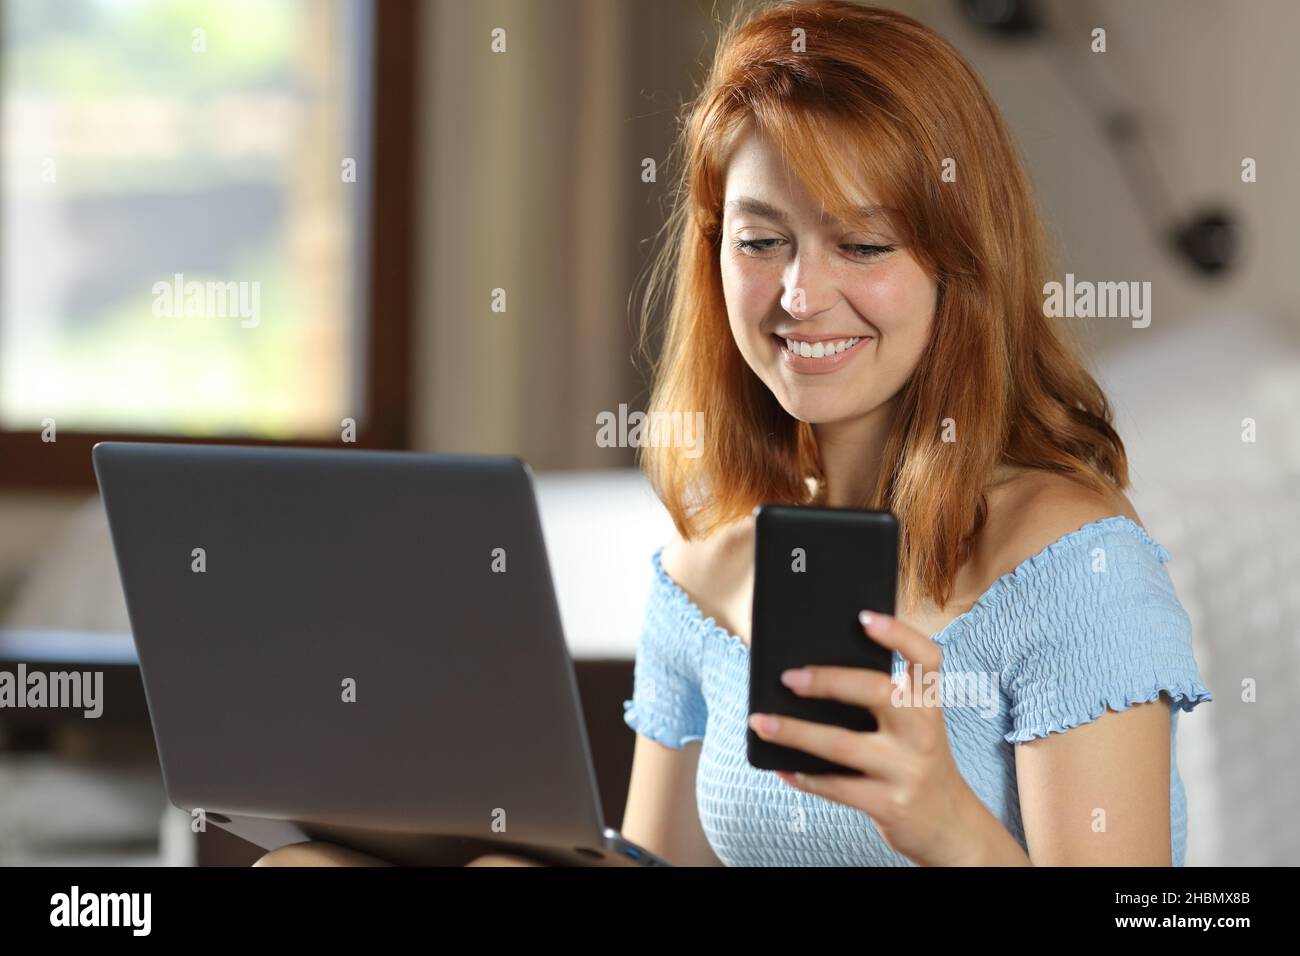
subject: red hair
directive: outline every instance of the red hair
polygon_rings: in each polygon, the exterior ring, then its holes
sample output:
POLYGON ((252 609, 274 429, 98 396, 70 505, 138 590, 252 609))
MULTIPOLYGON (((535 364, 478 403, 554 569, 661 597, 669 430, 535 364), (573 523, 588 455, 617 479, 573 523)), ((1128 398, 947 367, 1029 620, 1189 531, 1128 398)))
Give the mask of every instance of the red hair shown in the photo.
POLYGON ((790 416, 745 362, 731 335, 722 291, 719 256, 726 157, 737 133, 749 122, 769 138, 826 210, 847 224, 861 220, 848 189, 864 175, 918 262, 938 283, 932 338, 900 394, 875 491, 858 507, 891 510, 900 520, 900 585, 904 607, 923 594, 946 607, 955 577, 988 513, 984 490, 999 464, 1014 464, 1064 473, 1102 494, 1128 485, 1126 456, 1105 395, 1068 343, 1059 321, 1044 315, 1041 292, 1052 264, 1029 181, 1001 114, 978 78, 950 42, 903 14, 840 0, 780 1, 735 20, 724 31, 706 84, 686 110, 679 144, 681 169, 666 244, 654 266, 642 311, 646 322, 660 299, 669 298, 666 333, 655 368, 649 412, 705 412, 702 455, 687 456, 680 447, 642 447, 641 464, 681 534, 689 539, 748 514, 760 503, 815 504, 826 494, 812 427, 790 416), (955 428, 955 441, 943 441, 945 425, 955 428), (955 169, 956 182, 943 181, 944 169, 955 169))

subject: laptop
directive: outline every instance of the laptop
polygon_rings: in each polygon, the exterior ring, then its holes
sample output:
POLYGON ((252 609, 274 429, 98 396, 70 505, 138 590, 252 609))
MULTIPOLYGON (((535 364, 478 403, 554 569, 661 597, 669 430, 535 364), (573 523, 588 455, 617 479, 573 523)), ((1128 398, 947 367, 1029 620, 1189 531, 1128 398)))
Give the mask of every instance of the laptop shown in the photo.
POLYGON ((102 441, 91 453, 112 536, 168 798, 203 827, 213 824, 268 850, 307 840, 327 840, 403 865, 460 865, 486 852, 517 852, 554 865, 671 865, 605 825, 572 663, 562 630, 529 467, 517 458, 364 451, 102 441))

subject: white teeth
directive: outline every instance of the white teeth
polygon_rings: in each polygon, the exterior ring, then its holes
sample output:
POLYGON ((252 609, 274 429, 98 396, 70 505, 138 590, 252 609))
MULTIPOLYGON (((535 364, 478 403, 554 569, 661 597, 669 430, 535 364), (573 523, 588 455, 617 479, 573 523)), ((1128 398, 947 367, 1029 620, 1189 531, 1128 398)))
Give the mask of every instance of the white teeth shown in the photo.
POLYGON ((805 341, 798 341, 789 338, 785 339, 787 349, 794 354, 807 358, 821 358, 840 353, 862 341, 860 336, 844 340, 828 341, 821 341, 811 344, 805 341))

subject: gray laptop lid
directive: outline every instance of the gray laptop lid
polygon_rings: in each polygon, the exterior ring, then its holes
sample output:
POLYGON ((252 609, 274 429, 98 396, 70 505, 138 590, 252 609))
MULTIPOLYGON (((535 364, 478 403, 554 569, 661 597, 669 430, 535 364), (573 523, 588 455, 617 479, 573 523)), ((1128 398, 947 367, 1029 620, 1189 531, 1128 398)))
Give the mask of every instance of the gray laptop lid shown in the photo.
POLYGON ((571 661, 563 638, 529 471, 519 459, 397 453, 106 442, 92 453, 106 507, 169 796, 176 805, 224 817, 295 821, 306 835, 328 837, 338 826, 387 834, 432 833, 571 848, 598 846, 603 823, 571 661))

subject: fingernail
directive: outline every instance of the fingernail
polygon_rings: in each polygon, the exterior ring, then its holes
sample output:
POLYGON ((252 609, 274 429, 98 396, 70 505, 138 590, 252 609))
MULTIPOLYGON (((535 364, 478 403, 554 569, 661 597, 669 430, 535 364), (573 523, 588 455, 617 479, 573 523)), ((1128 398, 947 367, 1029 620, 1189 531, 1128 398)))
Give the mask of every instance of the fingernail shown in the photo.
POLYGON ((763 714, 756 714, 751 717, 751 725, 757 731, 761 733, 773 733, 779 728, 779 720, 774 716, 763 714))
POLYGON ((801 689, 806 688, 812 683, 812 675, 807 669, 790 669, 783 672, 780 677, 781 681, 788 687, 801 689))
POLYGON ((890 615, 880 612, 861 611, 859 616, 859 620, 864 628, 874 628, 877 634, 882 634, 886 631, 885 626, 891 619, 890 615))

